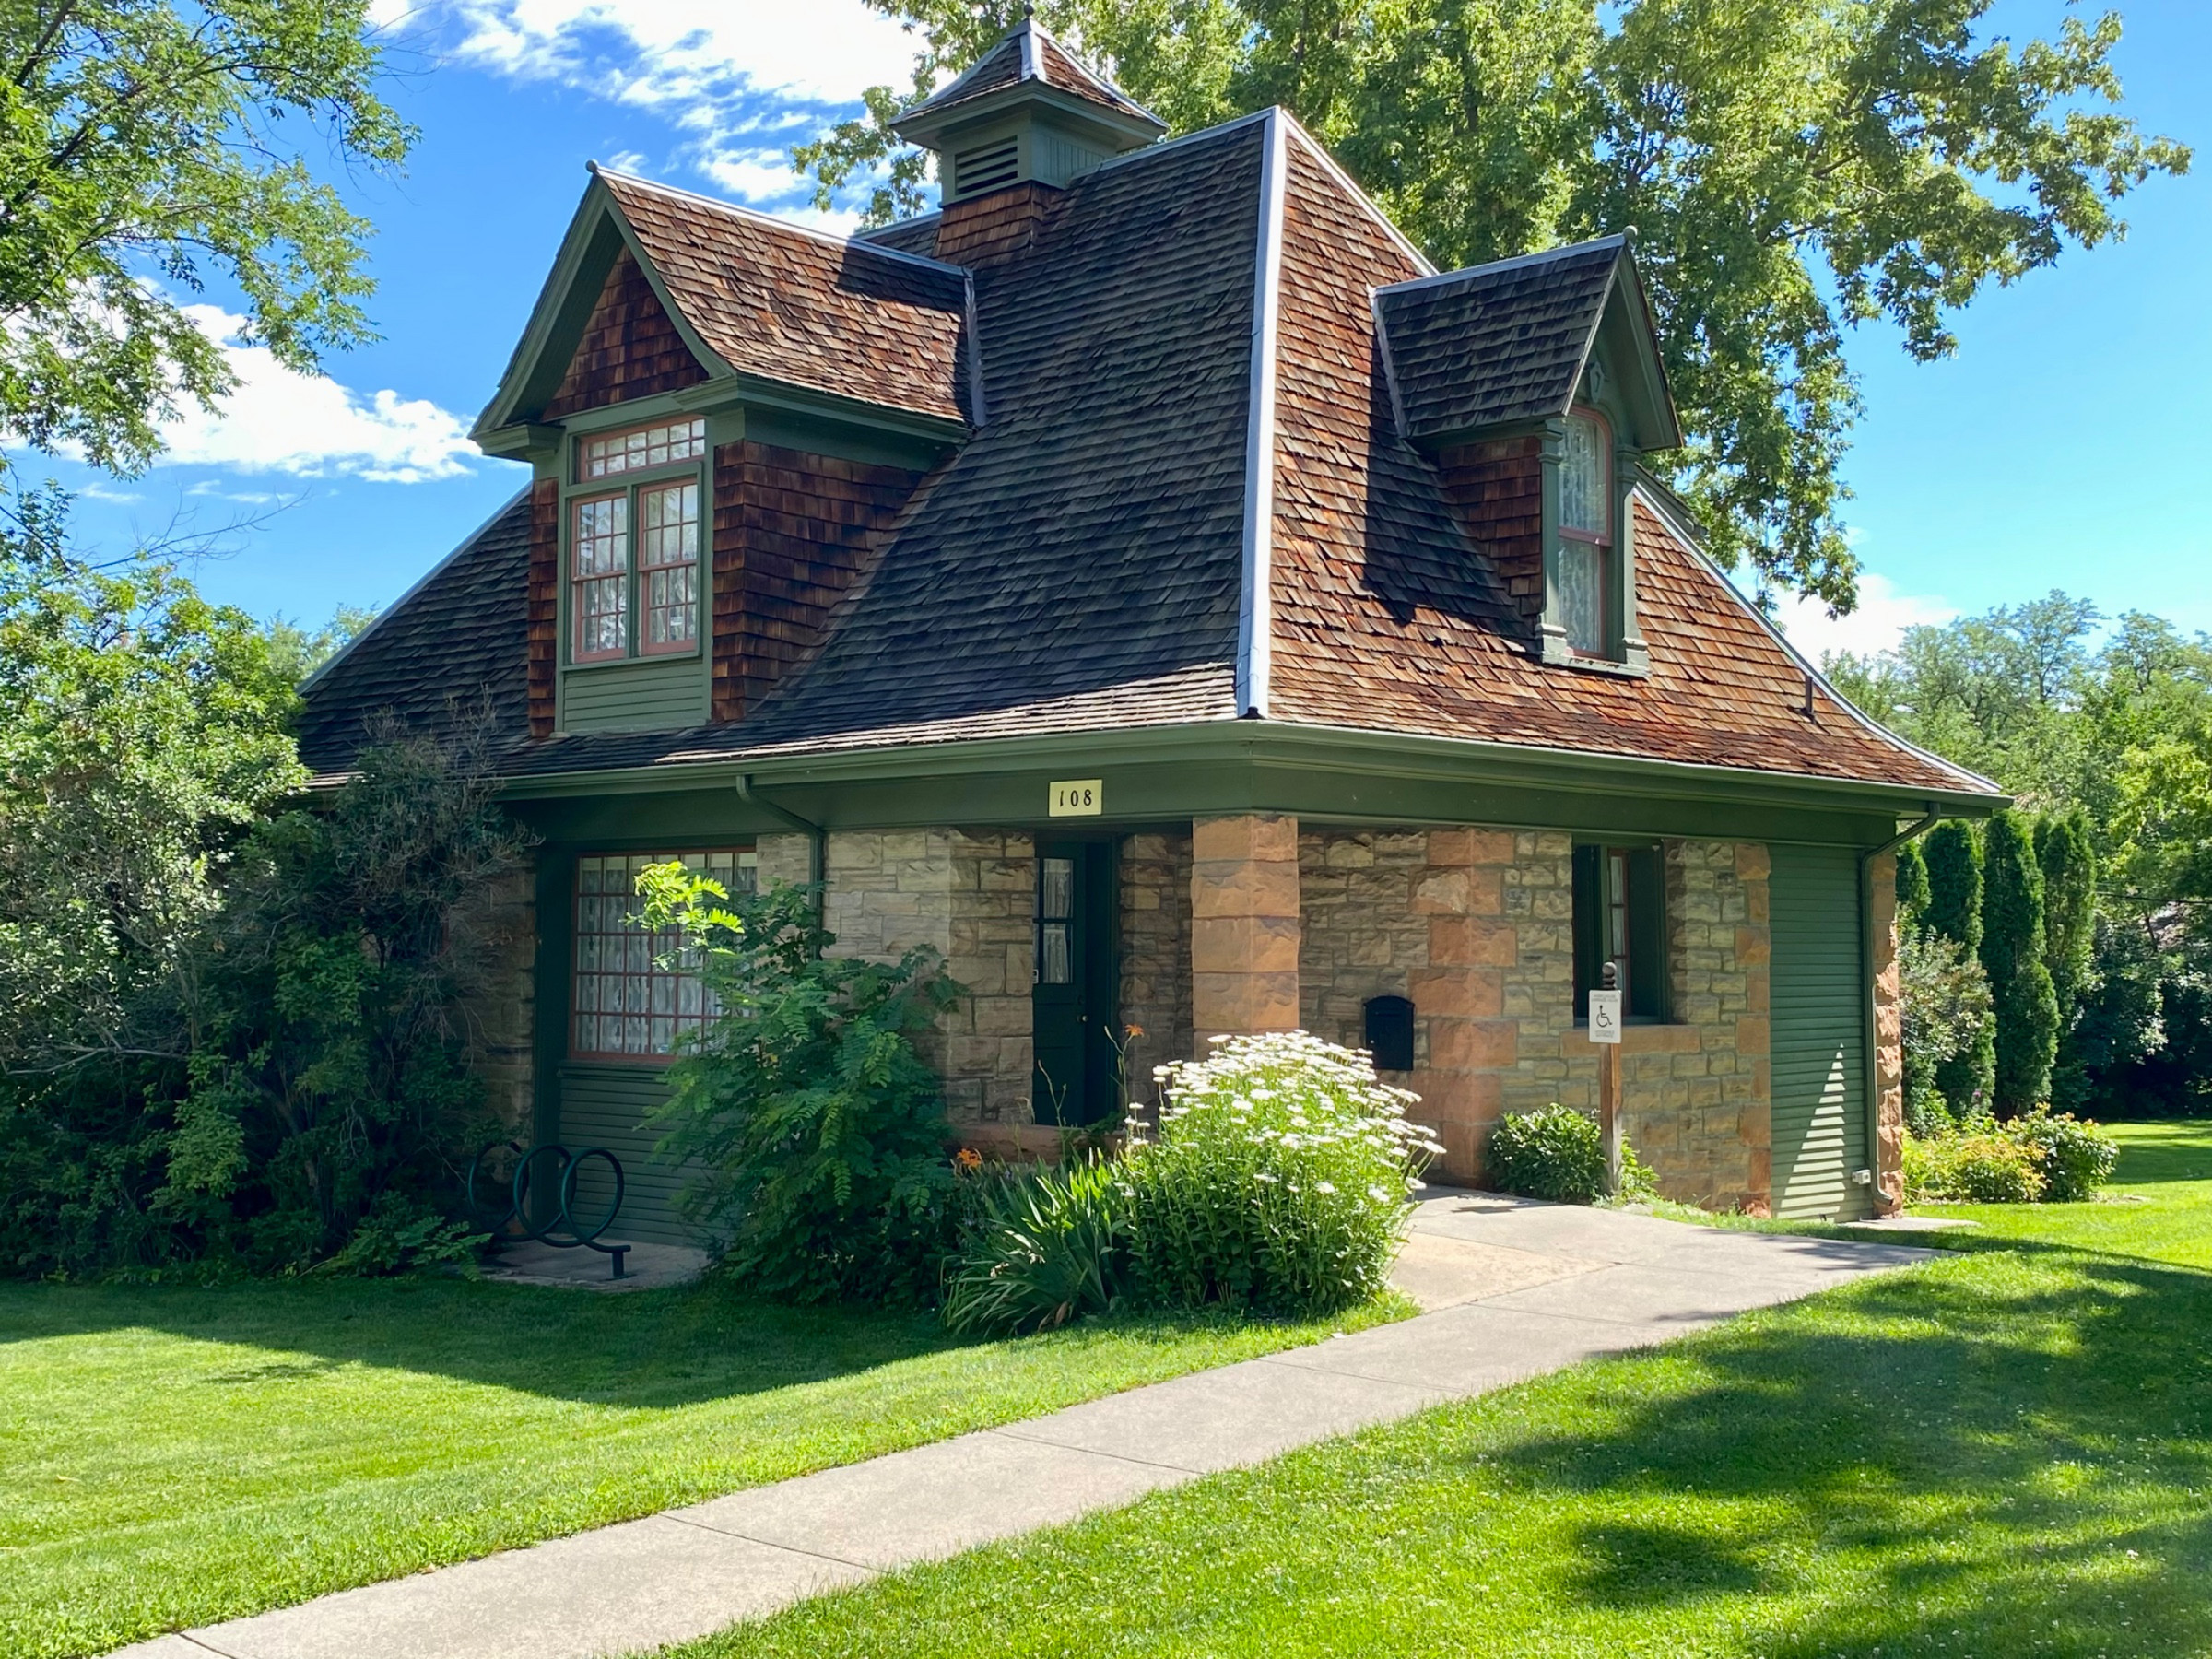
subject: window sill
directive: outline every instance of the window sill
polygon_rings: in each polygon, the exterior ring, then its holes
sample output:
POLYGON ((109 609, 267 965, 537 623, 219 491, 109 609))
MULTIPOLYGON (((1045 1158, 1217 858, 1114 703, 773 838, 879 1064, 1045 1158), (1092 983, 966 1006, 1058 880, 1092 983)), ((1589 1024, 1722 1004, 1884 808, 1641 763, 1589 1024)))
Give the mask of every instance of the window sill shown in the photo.
MULTIPOLYGON (((1643 1054, 1650 1053, 1697 1053, 1702 1050, 1702 1035, 1696 1026, 1651 1019, 1647 1017, 1627 1020, 1622 1027, 1622 1042, 1618 1045, 1625 1053, 1643 1054)), ((1571 1041, 1575 1048, 1586 1051, 1599 1046, 1588 1041, 1586 1022, 1579 1020, 1571 1027, 1571 1041)))
POLYGON ((635 666, 641 665, 699 660, 702 653, 697 645, 686 650, 651 653, 616 657, 597 658, 580 662, 571 660, 561 665, 562 672, 582 672, 635 666))

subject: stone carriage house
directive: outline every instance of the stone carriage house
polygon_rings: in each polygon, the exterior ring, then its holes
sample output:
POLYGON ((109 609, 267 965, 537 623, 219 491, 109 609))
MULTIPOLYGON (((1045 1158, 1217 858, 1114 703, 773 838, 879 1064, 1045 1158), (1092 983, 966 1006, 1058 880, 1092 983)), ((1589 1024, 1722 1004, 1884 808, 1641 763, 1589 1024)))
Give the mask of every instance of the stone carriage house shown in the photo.
POLYGON ((1994 786, 1906 744, 1848 706, 1706 559, 1681 507, 1641 465, 1681 441, 1630 241, 1618 237, 1440 275, 1287 113, 1269 110, 1179 140, 1030 23, 900 124, 940 158, 941 211, 845 240, 599 168, 477 438, 533 481, 309 684, 303 752, 326 785, 344 778, 375 712, 435 724, 461 693, 493 711, 511 808, 542 837, 506 994, 483 1018, 493 1091, 521 1133, 616 1148, 632 1171, 626 1232, 677 1238, 673 1180, 640 1124, 699 997, 625 924, 631 875, 647 858, 688 854, 742 881, 819 879, 841 951, 935 945, 971 994, 934 1045, 953 1122, 980 1141, 1100 1118, 1152 1069, 1221 1033, 1299 1028, 1373 1051, 1441 1132, 1446 1178, 1477 1178, 1487 1128, 1503 1111, 1595 1100, 1596 1056, 1580 1024, 1583 993, 1610 961, 1625 984, 1627 1130, 1671 1196, 1788 1216, 1861 1214, 1896 1203, 1900 1090, 1889 853, 1925 815, 1988 811, 1994 786))

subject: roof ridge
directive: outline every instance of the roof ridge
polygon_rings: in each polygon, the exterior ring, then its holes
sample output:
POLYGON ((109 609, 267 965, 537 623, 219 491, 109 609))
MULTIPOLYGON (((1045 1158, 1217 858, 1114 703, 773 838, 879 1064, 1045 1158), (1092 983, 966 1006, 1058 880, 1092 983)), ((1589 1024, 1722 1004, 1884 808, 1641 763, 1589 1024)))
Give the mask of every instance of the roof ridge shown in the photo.
POLYGON ((857 248, 883 257, 963 277, 969 274, 964 266, 883 246, 856 236, 844 236, 679 186, 670 184, 591 160, 586 162, 587 170, 597 177, 613 179, 663 194, 686 200, 775 229, 788 232, 841 248, 857 248))
POLYGON ((1284 111, 1291 135, 1300 139, 1319 164, 1377 224, 1409 259, 1429 276, 1409 281, 1431 280, 1438 276, 1433 262, 1415 244, 1291 112, 1284 111))
MULTIPOLYGON (((1058 90, 1043 60, 1042 45, 1054 48, 1077 76, 1112 105, 1133 112, 1165 127, 1167 124, 1087 62, 1082 55, 1043 27, 1031 13, 1025 16, 953 80, 900 113, 900 121, 932 109, 947 107, 970 96, 961 90, 987 66, 994 64, 1011 49, 1018 63, 1014 82, 1033 81, 1058 90)), ((994 88, 985 88, 972 96, 981 96, 994 88)))
POLYGON ((1277 105, 1266 110, 1260 173, 1252 326, 1238 648, 1235 696, 1240 713, 1267 718, 1272 662, 1273 521, 1275 516, 1278 334, 1288 162, 1288 114, 1277 105))
POLYGON ((1379 287, 1374 291, 1380 295, 1451 283, 1592 252, 1602 247, 1627 248, 1632 240, 1629 232, 1618 232, 1606 236, 1446 271, 1379 287))

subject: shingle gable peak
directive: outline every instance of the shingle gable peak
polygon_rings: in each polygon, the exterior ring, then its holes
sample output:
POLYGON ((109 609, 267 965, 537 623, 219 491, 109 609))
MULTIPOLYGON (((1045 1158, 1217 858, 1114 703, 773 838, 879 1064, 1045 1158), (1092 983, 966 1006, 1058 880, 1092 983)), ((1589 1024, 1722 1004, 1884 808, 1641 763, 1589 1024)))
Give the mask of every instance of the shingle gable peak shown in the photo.
POLYGON ((1490 277, 1518 269, 1592 254, 1605 250, 1618 251, 1632 247, 1634 231, 1626 231, 1462 268, 1439 272, 1394 283, 1378 286, 1374 290, 1377 295, 1394 294, 1490 277))
POLYGON ((1030 81, 1091 99, 1123 113, 1148 122, 1164 133, 1168 125, 1044 29, 1030 14, 1023 18, 950 84, 899 113, 899 122, 938 112, 998 88, 1030 81))
POLYGON ((967 278, 968 273, 959 265, 880 245, 860 235, 849 236, 806 225, 738 204, 632 173, 592 160, 586 163, 587 171, 598 177, 684 201, 744 220, 770 230, 806 238, 843 249, 858 249, 886 258, 967 278))

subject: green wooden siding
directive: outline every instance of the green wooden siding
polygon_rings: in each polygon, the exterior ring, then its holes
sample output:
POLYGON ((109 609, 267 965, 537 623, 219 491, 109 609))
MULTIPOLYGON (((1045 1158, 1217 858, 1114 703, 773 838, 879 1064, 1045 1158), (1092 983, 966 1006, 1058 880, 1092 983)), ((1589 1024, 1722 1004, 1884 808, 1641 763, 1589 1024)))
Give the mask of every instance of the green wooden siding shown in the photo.
POLYGON ((1776 1216, 1799 1218, 1861 1216, 1870 1212, 1870 1189, 1850 1184, 1850 1172, 1867 1166, 1862 939, 1856 854, 1851 849, 1779 845, 1771 847, 1771 982, 1772 1179, 1776 1216))
MULTIPOLYGON (((606 1238, 654 1243, 699 1244, 675 1207, 678 1174, 653 1152, 657 1135, 643 1127, 643 1118, 665 1098, 658 1069, 651 1066, 569 1064, 560 1070, 559 1135, 571 1151, 600 1146, 614 1153, 623 1165, 626 1191, 622 1212, 606 1238)), ((581 1182, 578 1207, 587 1213, 595 1194, 581 1182)))
POLYGON ((700 656, 696 654, 572 668, 564 673, 559 726, 571 732, 678 730, 705 723, 707 715, 706 669, 700 656))

